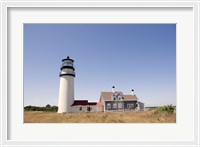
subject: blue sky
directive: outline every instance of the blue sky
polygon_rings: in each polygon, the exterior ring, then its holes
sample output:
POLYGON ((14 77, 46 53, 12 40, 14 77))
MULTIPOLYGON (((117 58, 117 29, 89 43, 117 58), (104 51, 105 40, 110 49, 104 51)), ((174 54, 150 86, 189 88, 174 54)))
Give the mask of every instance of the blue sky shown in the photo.
POLYGON ((176 24, 24 24, 24 105, 33 105, 44 106, 47 104, 54 105, 58 105, 59 85, 59 72, 62 59, 70 56, 74 61, 76 75, 75 80, 75 99, 87 99, 90 101, 98 101, 102 91, 111 91, 113 84, 119 92, 120 90, 125 94, 130 94, 133 88, 137 97, 148 106, 154 106, 171 104, 176 105, 176 24))

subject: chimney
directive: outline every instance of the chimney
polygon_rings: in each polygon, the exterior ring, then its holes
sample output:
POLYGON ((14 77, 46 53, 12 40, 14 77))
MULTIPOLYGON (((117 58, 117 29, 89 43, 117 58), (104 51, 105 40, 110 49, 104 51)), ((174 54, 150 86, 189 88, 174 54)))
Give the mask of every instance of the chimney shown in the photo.
POLYGON ((131 90, 131 95, 135 96, 134 95, 134 89, 131 90))
POLYGON ((112 92, 115 93, 115 86, 112 86, 112 92))

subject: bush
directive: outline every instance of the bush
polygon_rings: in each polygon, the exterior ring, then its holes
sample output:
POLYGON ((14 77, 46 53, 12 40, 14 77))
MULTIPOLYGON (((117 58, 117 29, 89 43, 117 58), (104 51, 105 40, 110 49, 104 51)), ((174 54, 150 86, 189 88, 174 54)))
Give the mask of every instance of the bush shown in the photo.
POLYGON ((33 106, 29 105, 30 106, 25 106, 24 109, 26 111, 39 111, 52 112, 57 112, 58 111, 58 107, 56 106, 50 106, 49 104, 47 105, 46 106, 46 107, 33 106))
POLYGON ((154 110, 154 114, 158 114, 164 112, 170 114, 172 114, 175 110, 175 106, 169 105, 165 106, 159 107, 154 110))

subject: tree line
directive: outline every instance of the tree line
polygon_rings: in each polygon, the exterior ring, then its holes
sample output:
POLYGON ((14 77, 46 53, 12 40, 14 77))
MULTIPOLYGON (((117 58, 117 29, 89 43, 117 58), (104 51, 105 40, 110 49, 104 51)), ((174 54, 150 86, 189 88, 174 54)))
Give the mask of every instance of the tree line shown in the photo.
POLYGON ((56 106, 52 106, 48 104, 44 107, 34 106, 28 105, 30 106, 25 106, 24 109, 26 111, 42 111, 53 112, 57 112, 58 111, 58 107, 56 106))

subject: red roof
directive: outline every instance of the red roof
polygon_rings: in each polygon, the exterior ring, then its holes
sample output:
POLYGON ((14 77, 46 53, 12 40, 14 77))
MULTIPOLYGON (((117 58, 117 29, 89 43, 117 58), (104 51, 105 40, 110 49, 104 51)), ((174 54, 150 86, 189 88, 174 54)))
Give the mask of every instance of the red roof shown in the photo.
POLYGON ((91 105, 96 105, 98 103, 96 102, 88 102, 88 100, 74 100, 74 103, 70 106, 84 105, 82 106, 91 105))
POLYGON ((130 100, 138 100, 137 96, 135 95, 123 95, 125 101, 126 99, 127 101, 130 100))
POLYGON ((88 105, 88 100, 74 100, 74 103, 70 106, 83 105, 88 105))
POLYGON ((103 106, 104 105, 103 102, 97 102, 97 106, 103 106))
POLYGON ((96 105, 98 103, 96 102, 88 102, 88 105, 96 105))
MULTIPOLYGON (((113 92, 101 92, 100 101, 104 100, 104 101, 108 100, 107 101, 113 100, 112 99, 113 92)), ((136 95, 125 95, 121 92, 116 92, 119 93, 121 96, 122 94, 123 100, 124 101, 129 101, 130 100, 137 101, 138 99, 136 95)))

